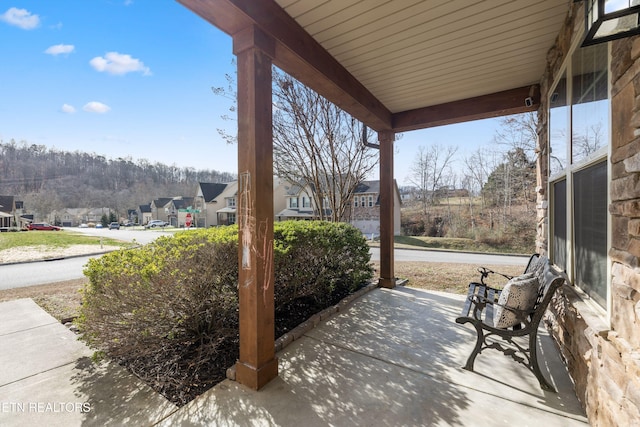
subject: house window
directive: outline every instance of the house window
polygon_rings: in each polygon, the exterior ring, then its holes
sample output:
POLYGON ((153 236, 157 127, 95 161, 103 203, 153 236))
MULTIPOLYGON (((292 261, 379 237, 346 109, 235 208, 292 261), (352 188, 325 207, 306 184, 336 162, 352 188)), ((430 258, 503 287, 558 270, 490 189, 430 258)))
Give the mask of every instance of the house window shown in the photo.
POLYGON ((364 207, 366 206, 366 198, 365 196, 361 196, 360 198, 361 206, 364 207))
POLYGON ((369 195, 371 196, 368 196, 368 205, 369 207, 373 207, 373 196, 369 195))
POLYGON ((354 200, 354 207, 358 208, 357 207, 359 206, 358 197, 355 197, 354 200))
POLYGON ((230 207, 235 208, 236 206, 236 199, 234 198, 228 198, 227 201, 227 206, 230 207))
POLYGON ((555 264, 566 272, 570 280, 602 307, 606 307, 609 289, 607 258, 609 225, 608 202, 608 158, 610 135, 609 55, 608 44, 600 44, 576 49, 562 74, 550 92, 549 107, 549 127, 550 239, 550 257, 555 264))
POLYGON ((227 220, 227 224, 230 225, 235 224, 236 222, 236 214, 234 213, 228 213, 227 220))
POLYGON ((295 197, 291 197, 289 200, 289 207, 292 208, 298 208, 298 198, 295 197))
POLYGON ((310 198, 303 196, 302 198, 303 208, 309 208, 311 207, 310 198))

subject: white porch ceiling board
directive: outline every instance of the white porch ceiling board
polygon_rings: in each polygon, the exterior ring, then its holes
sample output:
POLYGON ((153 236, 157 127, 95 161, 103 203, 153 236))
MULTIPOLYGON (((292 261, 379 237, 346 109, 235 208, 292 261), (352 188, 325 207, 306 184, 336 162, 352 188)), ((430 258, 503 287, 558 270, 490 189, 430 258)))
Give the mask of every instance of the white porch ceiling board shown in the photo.
POLYGON ((547 50, 552 46, 572 0, 370 0, 275 0, 278 4, 393 113, 497 92, 538 83, 544 71, 547 50))
MULTIPOLYGON (((395 63, 397 58, 414 56, 419 57, 426 56, 435 57, 435 59, 446 58, 453 54, 466 55, 478 48, 494 43, 498 43, 515 38, 524 39, 526 43, 535 44, 539 41, 532 37, 532 33, 540 26, 547 26, 549 18, 548 14, 534 15, 535 20, 523 9, 513 10, 509 21, 501 21, 495 18, 473 23, 460 20, 454 23, 427 29, 416 27, 392 37, 385 38, 375 43, 366 43, 358 48, 354 47, 349 51, 339 53, 331 52, 342 64, 354 74, 358 74, 364 68, 370 68, 371 61, 375 61, 378 65, 383 67, 395 63), (465 26, 456 31, 452 28, 461 25, 465 26), (380 61, 381 56, 385 61, 380 61)), ((501 53, 498 46, 491 46, 495 55, 501 53)))
POLYGON ((540 49, 540 44, 532 42, 533 37, 546 39, 554 34, 555 25, 531 29, 530 33, 531 37, 520 35, 507 38, 500 35, 486 37, 480 44, 472 38, 462 41, 469 46, 469 50, 465 51, 456 48, 452 44, 457 44, 457 40, 428 48, 421 52, 392 52, 387 55, 391 60, 385 63, 379 63, 376 68, 359 66, 351 67, 353 73, 357 74, 361 80, 367 84, 374 84, 386 75, 404 74, 404 76, 409 76, 415 72, 419 73, 436 72, 439 65, 441 71, 444 71, 443 67, 448 67, 450 72, 450 64, 456 64, 467 67, 471 64, 477 67, 488 60, 495 60, 493 53, 498 49, 501 53, 500 58, 519 60, 521 56, 531 53, 531 49, 540 49))

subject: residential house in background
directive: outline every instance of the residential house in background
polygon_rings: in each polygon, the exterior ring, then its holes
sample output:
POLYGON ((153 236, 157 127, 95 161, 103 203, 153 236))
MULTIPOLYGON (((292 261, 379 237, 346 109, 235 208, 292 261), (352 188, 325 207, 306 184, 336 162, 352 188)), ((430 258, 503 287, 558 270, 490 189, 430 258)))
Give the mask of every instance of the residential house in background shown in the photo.
POLYGON ((170 212, 169 209, 169 205, 173 199, 169 197, 163 197, 165 198, 160 198, 153 200, 150 204, 152 216, 152 219, 166 221, 164 222, 169 222, 169 216, 170 212))
MULTIPOLYGON (((194 199, 194 205, 195 209, 200 211, 195 220, 197 227, 208 227, 218 225, 217 218, 217 210, 221 209, 225 207, 224 200, 224 195, 220 197, 230 183, 208 183, 200 182, 194 199)), ((237 188, 237 183, 234 187, 237 188)), ((235 189, 233 193, 235 196, 235 189)), ((226 193, 229 194, 230 190, 226 193)))
MULTIPOLYGON (((238 181, 233 181, 228 183, 199 183, 197 192, 194 202, 194 207, 201 212, 195 215, 198 227, 205 227, 235 224, 237 216, 236 205, 237 207, 237 195, 238 181)), ((285 205, 285 188, 279 179, 274 178, 274 213, 283 209, 285 205)))
MULTIPOLYGON (((348 221, 366 235, 379 236, 380 228, 380 180, 362 181, 356 188, 352 197, 350 210, 347 214, 348 221)), ((285 207, 281 210, 276 212, 275 216, 277 221, 292 220, 308 220, 317 219, 321 216, 314 200, 314 192, 311 186, 306 186, 296 183, 285 183, 284 188, 285 207)), ((400 213, 401 203, 400 194, 396 184, 394 199, 394 234, 399 235, 401 230, 400 213)), ((327 210, 324 215, 331 215, 327 210)))
POLYGON ((16 204, 13 196, 0 196, 0 231, 8 231, 10 228, 18 226, 18 223, 16 209, 16 204))
MULTIPOLYGON (((354 191, 351 215, 351 224, 358 228, 366 235, 373 235, 378 236, 380 232, 380 180, 366 181, 359 184, 354 191)), ((393 227, 394 235, 400 235, 401 231, 401 208, 402 202, 399 190, 397 184, 394 179, 394 222, 393 227)))
POLYGON ((138 219, 138 224, 142 225, 146 225, 147 223, 153 219, 151 207, 151 203, 148 204, 140 205, 139 206, 137 211, 138 219))
MULTIPOLYGON (((176 197, 169 202, 166 207, 168 214, 168 219, 169 225, 176 227, 185 227, 187 220, 187 214, 191 218, 194 213, 188 211, 193 211, 194 197, 176 197)), ((191 224, 194 221, 190 220, 191 224)))

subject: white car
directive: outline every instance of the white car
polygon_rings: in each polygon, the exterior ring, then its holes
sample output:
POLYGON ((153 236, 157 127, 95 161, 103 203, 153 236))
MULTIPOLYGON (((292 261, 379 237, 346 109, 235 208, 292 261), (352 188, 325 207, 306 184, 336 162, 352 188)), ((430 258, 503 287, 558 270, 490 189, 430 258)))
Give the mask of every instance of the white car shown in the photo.
POLYGON ((164 221, 160 220, 152 220, 144 227, 147 228, 164 227, 169 224, 164 221))

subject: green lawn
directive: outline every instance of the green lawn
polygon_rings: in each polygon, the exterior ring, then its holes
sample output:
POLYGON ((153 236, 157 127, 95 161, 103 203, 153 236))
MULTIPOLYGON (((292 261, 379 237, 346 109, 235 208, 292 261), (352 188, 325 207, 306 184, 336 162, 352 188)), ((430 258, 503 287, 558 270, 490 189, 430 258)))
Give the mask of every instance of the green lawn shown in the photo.
POLYGON ((129 243, 109 238, 94 236, 88 236, 69 231, 61 230, 63 231, 34 231, 6 232, 0 233, 0 251, 17 247, 30 246, 38 246, 43 245, 53 247, 68 247, 74 245, 85 245, 89 244, 100 245, 128 246, 129 243))
MULTIPOLYGON (((508 248, 499 248, 469 239, 461 238, 434 237, 416 236, 394 236, 394 246, 397 248, 428 248, 444 250, 465 251, 487 253, 526 253, 508 248)), ((379 246, 379 242, 370 243, 371 246, 379 246)))

